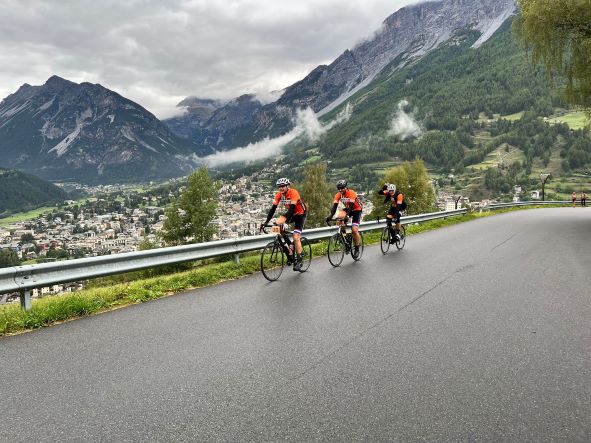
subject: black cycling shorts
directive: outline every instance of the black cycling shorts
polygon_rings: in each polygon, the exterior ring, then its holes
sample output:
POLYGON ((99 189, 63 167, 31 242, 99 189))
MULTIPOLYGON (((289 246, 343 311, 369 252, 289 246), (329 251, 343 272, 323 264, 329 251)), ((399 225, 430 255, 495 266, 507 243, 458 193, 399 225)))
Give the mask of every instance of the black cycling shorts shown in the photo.
POLYGON ((350 215, 351 223, 354 223, 359 224, 361 220, 361 217, 362 211, 352 211, 350 215))
MULTIPOLYGON (((297 230, 302 231, 303 229, 306 217, 305 213, 300 215, 294 215, 289 219, 286 220, 286 223, 290 224, 293 223, 294 225, 294 230, 297 230)), ((284 216, 286 216, 285 213, 284 216)))
POLYGON ((396 207, 390 207, 389 212, 388 210, 388 215, 392 215, 395 222, 396 223, 400 223, 401 213, 401 211, 396 207))

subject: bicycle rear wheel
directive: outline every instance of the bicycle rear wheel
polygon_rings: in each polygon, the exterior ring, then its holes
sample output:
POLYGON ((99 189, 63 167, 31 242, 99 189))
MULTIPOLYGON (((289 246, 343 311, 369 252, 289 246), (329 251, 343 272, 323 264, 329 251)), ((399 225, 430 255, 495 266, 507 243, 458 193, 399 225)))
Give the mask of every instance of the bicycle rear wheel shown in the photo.
POLYGON ((395 243, 398 250, 402 250, 403 249, 405 245, 406 237, 405 227, 403 226, 402 225, 399 232, 401 237, 401 239, 395 243))
POLYGON ((360 240, 359 248, 359 252, 357 256, 352 256, 355 261, 359 261, 361 258, 363 254, 364 248, 364 240, 363 233, 361 232, 359 232, 360 240))
POLYGON ((342 263, 344 256, 345 250, 345 246, 344 242, 340 233, 337 233, 329 238, 328 245, 328 257, 329 261, 332 266, 337 267, 342 263))
POLYGON ((312 252, 311 245, 307 238, 301 236, 302 254, 302 266, 299 272, 306 272, 310 266, 311 261, 312 257, 312 252))
POLYGON ((270 281, 274 281, 278 279, 282 273, 284 267, 285 259, 284 253, 280 244, 276 241, 267 244, 261 254, 260 264, 262 273, 265 278, 270 281))
POLYGON ((383 254, 387 253, 390 247, 390 231, 388 227, 386 227, 382 230, 380 246, 383 254))

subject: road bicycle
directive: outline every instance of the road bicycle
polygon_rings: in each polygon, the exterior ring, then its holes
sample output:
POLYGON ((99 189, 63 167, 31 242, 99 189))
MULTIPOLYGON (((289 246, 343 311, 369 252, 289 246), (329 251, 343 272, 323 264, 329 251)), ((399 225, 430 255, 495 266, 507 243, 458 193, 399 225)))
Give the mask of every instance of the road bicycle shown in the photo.
POLYGON ((405 246, 406 236, 405 226, 401 224, 399 232, 401 239, 392 239, 390 230, 387 225, 382 231, 380 244, 381 248, 383 254, 386 254, 389 250, 391 244, 395 244, 398 250, 402 250, 405 246))
MULTIPOLYGON (((262 274, 268 281, 276 281, 282 273, 285 266, 289 266, 294 263, 295 257, 293 236, 289 245, 284 235, 293 235, 293 231, 288 230, 285 226, 279 226, 275 224, 269 225, 267 224, 263 226, 263 232, 267 233, 266 228, 272 228, 272 233, 276 234, 275 239, 267 244, 261 253, 260 264, 262 274)), ((302 266, 299 272, 306 272, 310 266, 312 255, 311 245, 306 237, 301 236, 302 254, 302 266)))
MULTIPOLYGON (((339 230, 329 238, 328 245, 328 258, 331 265, 337 268, 342 262, 345 254, 350 254, 354 261, 359 261, 363 255, 364 243, 363 233, 359 231, 360 240, 359 251, 357 255, 354 254, 354 245, 352 232, 347 230, 350 226, 346 219, 333 219, 338 222, 339 230)), ((327 225, 331 226, 330 222, 327 222, 327 225)))

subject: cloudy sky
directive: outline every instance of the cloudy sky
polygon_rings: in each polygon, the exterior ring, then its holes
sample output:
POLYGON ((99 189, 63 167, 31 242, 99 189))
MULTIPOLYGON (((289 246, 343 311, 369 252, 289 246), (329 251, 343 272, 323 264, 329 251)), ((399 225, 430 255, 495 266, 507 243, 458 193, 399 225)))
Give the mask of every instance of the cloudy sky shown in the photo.
POLYGON ((176 112, 175 105, 186 96, 226 99, 246 93, 265 93, 286 87, 301 79, 317 65, 330 63, 346 49, 371 36, 385 18, 396 10, 418 0, 0 0, 0 99, 15 91, 23 83, 38 85, 54 74, 78 82, 87 81, 101 84, 141 104, 161 118, 169 117, 176 112))

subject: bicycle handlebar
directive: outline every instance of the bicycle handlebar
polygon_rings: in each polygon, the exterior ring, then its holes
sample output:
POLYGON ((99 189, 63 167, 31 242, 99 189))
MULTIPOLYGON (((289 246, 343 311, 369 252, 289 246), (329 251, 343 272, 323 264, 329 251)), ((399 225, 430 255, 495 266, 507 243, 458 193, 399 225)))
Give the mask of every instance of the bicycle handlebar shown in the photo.
MULTIPOLYGON (((267 228, 275 226, 281 226, 276 224, 278 223, 273 223, 271 224, 262 224, 260 229, 263 233, 268 234, 267 230, 264 228, 267 228)), ((281 231, 286 233, 289 234, 293 232, 291 231, 289 231, 286 227, 285 228, 286 224, 283 224, 281 227, 281 231)))

